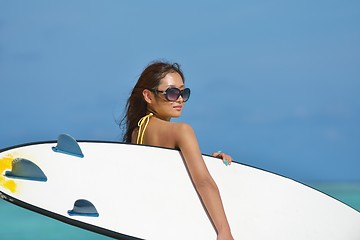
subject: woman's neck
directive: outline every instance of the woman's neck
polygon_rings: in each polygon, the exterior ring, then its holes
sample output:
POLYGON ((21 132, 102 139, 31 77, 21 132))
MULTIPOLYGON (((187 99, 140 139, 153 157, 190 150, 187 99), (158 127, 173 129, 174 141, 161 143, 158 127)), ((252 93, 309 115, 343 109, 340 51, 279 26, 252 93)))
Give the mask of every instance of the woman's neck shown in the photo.
POLYGON ((170 122, 171 118, 171 117, 162 116, 157 113, 156 112, 152 110, 148 110, 147 113, 148 114, 152 113, 153 114, 152 117, 157 118, 157 119, 165 121, 170 122))

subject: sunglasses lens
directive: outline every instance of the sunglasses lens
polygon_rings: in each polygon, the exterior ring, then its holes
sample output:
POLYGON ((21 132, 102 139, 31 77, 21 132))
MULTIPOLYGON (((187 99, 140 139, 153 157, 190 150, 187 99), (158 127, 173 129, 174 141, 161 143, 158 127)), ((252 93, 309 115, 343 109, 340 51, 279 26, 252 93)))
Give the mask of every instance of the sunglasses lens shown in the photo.
POLYGON ((185 103, 189 98, 190 96, 190 89, 189 88, 185 88, 182 92, 181 95, 185 103))
POLYGON ((179 89, 175 88, 169 88, 168 90, 167 88, 166 94, 166 98, 170 101, 176 101, 179 97, 181 93, 179 89))

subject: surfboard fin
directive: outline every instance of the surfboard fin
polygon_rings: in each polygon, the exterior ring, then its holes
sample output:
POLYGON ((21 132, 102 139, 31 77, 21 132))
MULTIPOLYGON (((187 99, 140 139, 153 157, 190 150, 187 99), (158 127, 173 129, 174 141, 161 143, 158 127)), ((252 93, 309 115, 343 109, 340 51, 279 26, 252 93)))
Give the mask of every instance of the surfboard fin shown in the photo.
POLYGON ((73 209, 68 211, 68 214, 71 216, 83 216, 94 217, 98 217, 99 215, 95 207, 90 201, 84 199, 80 199, 75 201, 73 209))
POLYGON ((71 136, 67 134, 60 134, 58 138, 57 145, 56 147, 52 147, 52 150, 56 152, 67 154, 78 157, 83 158, 84 156, 79 145, 75 139, 71 136))
POLYGON ((5 176, 11 178, 15 178, 28 180, 39 181, 47 181, 47 178, 43 171, 39 168, 36 164, 29 160, 21 158, 17 158, 12 161, 12 169, 11 171, 7 171, 5 172, 5 176))

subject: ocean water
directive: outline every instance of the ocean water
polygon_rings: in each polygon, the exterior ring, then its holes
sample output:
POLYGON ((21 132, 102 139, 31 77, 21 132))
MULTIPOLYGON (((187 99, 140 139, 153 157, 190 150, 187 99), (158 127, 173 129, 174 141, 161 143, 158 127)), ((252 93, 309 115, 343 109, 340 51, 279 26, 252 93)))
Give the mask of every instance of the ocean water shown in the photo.
MULTIPOLYGON (((0 214, 1 218, 0 231, 0 240, 60 240, 66 239, 89 240, 112 239, 107 237, 63 223, 59 221, 44 216, 19 207, 0 199, 0 214)), ((360 183, 312 183, 310 186, 345 203, 360 212, 360 183)))

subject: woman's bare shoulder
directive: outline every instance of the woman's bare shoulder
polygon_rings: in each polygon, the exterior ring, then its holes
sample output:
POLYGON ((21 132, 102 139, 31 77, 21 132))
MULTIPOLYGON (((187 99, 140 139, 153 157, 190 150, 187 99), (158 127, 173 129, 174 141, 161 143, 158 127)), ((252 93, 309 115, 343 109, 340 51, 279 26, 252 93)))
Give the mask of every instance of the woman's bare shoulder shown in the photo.
POLYGON ((191 139, 193 134, 192 127, 188 124, 180 122, 171 122, 153 119, 156 121, 151 122, 145 134, 145 143, 151 145, 173 148, 179 148, 179 145, 184 142, 188 139, 191 139))
POLYGON ((170 125, 171 130, 168 132, 171 132, 172 137, 173 136, 177 146, 178 146, 185 142, 191 141, 196 139, 196 137, 193 129, 192 126, 186 123, 180 122, 171 122, 170 125))
POLYGON ((194 133, 193 128, 189 124, 182 122, 163 122, 163 123, 161 126, 161 132, 168 137, 173 138, 176 142, 180 140, 185 137, 189 137, 190 135, 194 135, 194 133))
POLYGON ((193 130, 192 126, 186 123, 182 122, 169 122, 169 126, 172 130, 176 130, 177 131, 186 133, 193 132, 193 130))

